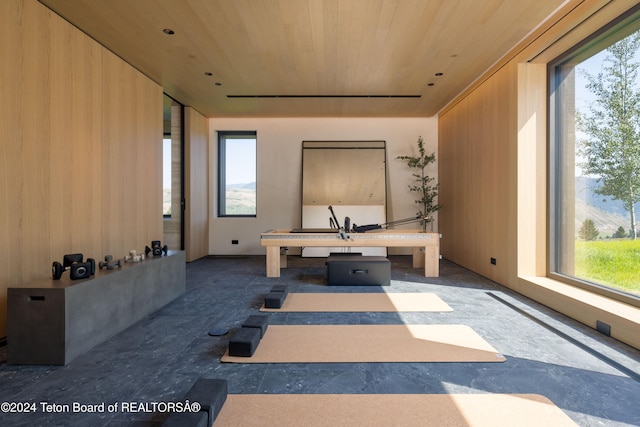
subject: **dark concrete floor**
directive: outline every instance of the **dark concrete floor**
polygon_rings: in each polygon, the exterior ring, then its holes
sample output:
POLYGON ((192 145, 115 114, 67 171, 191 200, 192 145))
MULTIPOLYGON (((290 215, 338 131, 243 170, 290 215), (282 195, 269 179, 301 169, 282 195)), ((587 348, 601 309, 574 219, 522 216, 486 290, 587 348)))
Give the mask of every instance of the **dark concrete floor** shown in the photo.
POLYGON ((169 414, 151 410, 156 403, 179 401, 198 377, 228 379, 229 393, 532 393, 547 396, 580 426, 640 426, 640 352, 581 325, 445 260, 441 261, 439 278, 422 278, 420 270, 412 269, 410 256, 392 256, 392 281, 390 287, 327 287, 324 260, 289 256, 289 265, 280 278, 266 278, 264 256, 210 257, 187 264, 187 292, 168 305, 64 366, 19 366, 6 364, 6 347, 0 348, 0 402, 13 402, 11 409, 35 410, 25 413, 0 412, 0 426, 149 426, 161 424, 169 414), (452 313, 270 313, 270 324, 467 324, 508 359, 503 363, 352 363, 299 364, 222 364, 219 359, 227 347, 229 338, 249 315, 257 313, 265 293, 275 284, 287 284, 291 292, 433 292, 453 308, 452 313), (103 402, 106 410, 98 413, 73 413, 74 404, 99 405, 103 402), (231 329, 227 335, 217 337, 207 334, 216 326, 231 329), (116 404, 120 409, 109 413, 108 406, 116 404), (135 410, 121 411, 123 402, 135 410))

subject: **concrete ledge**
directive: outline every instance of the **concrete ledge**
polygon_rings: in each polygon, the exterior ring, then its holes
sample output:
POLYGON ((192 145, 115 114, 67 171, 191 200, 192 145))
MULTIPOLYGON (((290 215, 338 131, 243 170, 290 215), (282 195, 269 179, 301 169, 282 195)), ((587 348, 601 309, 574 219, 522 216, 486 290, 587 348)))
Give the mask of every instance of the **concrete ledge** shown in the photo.
POLYGON ((136 263, 126 263, 121 269, 107 270, 96 270, 95 277, 71 281, 68 276, 59 280, 47 279, 26 283, 20 287, 12 287, 7 290, 7 326, 8 364, 32 364, 65 365, 76 357, 123 330, 144 317, 162 307, 186 291, 186 264, 184 251, 177 251, 161 257, 149 257, 144 261, 136 263))
POLYGON ((548 307, 595 329, 597 321, 603 322, 610 326, 610 336, 635 348, 640 350, 640 308, 614 300, 598 294, 545 277, 529 276, 524 276, 519 278, 517 287, 512 289, 548 307))

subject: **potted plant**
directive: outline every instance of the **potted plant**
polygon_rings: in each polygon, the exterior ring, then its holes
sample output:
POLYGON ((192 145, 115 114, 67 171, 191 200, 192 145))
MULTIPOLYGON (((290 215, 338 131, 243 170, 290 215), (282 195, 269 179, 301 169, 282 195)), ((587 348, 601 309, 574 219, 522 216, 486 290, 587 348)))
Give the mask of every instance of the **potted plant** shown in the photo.
POLYGON ((432 213, 437 211, 442 207, 436 200, 438 193, 439 183, 434 183, 435 179, 425 173, 426 167, 435 161, 435 152, 427 155, 424 145, 423 137, 419 136, 417 143, 419 156, 398 156, 397 159, 404 161, 413 172, 412 175, 415 179, 415 183, 409 186, 409 191, 417 193, 419 198, 414 201, 422 208, 416 215, 420 220, 424 231, 426 231, 426 224, 433 221, 432 213))

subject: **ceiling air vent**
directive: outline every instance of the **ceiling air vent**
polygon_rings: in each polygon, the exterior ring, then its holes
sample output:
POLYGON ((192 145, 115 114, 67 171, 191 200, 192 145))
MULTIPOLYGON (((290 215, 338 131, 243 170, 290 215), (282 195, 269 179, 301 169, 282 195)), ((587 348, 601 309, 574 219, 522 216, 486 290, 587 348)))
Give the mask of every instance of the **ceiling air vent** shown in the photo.
POLYGON ((227 95, 227 98, 312 98, 316 99, 321 98, 342 98, 340 99, 349 98, 416 98, 421 98, 421 95, 227 95))

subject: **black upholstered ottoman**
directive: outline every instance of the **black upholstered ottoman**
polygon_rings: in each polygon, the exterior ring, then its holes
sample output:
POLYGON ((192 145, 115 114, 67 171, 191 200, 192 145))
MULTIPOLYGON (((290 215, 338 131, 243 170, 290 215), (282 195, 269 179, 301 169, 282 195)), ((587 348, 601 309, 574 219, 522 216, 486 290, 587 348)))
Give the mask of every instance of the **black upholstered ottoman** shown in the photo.
POLYGON ((390 262, 386 257, 376 256, 348 256, 342 255, 338 256, 330 255, 327 260, 327 281, 328 285, 337 285, 358 286, 365 285, 390 286, 390 262))

